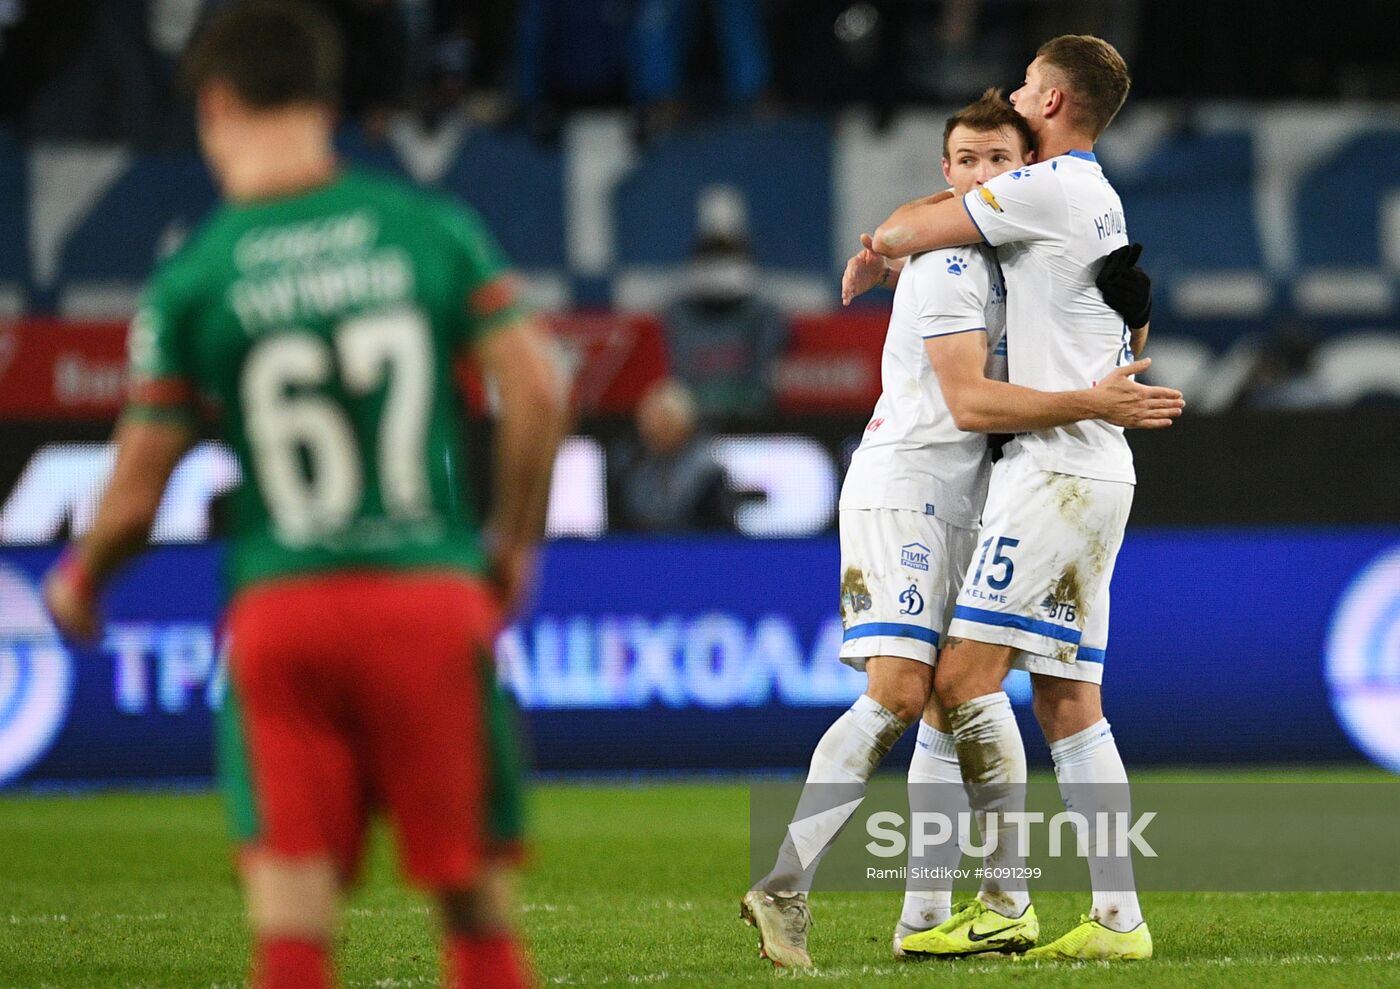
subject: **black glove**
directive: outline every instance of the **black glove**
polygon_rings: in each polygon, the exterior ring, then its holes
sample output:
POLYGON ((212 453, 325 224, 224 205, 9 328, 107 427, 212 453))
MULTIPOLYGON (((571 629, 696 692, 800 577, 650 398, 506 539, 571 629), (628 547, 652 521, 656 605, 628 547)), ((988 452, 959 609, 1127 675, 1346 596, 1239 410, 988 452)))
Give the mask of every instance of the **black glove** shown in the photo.
POLYGON ((1149 322, 1152 307, 1151 280, 1144 270, 1136 265, 1143 249, 1142 244, 1134 244, 1116 249, 1105 258, 1102 268, 1096 278, 1096 284, 1108 305, 1121 315, 1131 329, 1139 329, 1149 322))

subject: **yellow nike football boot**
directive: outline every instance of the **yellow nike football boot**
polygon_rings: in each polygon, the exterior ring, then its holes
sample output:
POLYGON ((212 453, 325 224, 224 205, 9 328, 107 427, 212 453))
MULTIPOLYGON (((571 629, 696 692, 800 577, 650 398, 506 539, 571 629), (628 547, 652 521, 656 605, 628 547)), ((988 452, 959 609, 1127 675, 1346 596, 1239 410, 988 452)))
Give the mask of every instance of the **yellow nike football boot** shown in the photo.
POLYGON ((979 900, 974 900, 956 906, 950 919, 930 930, 911 934, 901 940, 900 949, 906 957, 958 957, 990 952, 1023 952, 1033 947, 1038 939, 1039 926, 1034 907, 1029 904, 1019 917, 1006 917, 989 908, 979 900))
POLYGON ((1142 960, 1151 958, 1153 953, 1152 937, 1145 921, 1126 933, 1116 931, 1086 916, 1080 916, 1080 924, 1053 942, 1025 953, 1022 957, 1027 960, 1061 961, 1066 960, 1142 960))

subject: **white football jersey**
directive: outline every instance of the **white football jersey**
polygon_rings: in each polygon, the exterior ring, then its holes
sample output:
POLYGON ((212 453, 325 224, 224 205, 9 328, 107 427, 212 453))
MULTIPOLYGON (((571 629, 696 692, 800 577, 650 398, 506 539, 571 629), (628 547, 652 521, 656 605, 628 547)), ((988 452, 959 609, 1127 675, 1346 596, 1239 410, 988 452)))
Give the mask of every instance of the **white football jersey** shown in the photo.
MULTIPOLYGON (((1127 325, 1105 302, 1094 281, 1105 256, 1128 242, 1122 203, 1092 153, 1076 151, 1000 175, 964 197, 965 206, 987 243, 995 247, 1008 289, 1011 344, 1009 382, 1043 391, 1088 389, 1116 367, 1133 361, 1127 325)), ((1040 469, 1102 480, 1135 482, 1132 455, 1121 428, 1096 419, 1019 435, 1017 440, 1040 469)))
POLYGON ((987 377, 1006 378, 1006 354, 1003 337, 1006 323, 1006 289, 992 250, 976 245, 918 255, 908 262, 897 285, 882 356, 882 392, 847 472, 840 497, 840 509, 907 509, 933 515, 952 525, 969 528, 977 526, 986 492, 989 466, 986 435, 958 430, 923 346, 926 338, 965 332, 985 332, 988 337, 987 377))

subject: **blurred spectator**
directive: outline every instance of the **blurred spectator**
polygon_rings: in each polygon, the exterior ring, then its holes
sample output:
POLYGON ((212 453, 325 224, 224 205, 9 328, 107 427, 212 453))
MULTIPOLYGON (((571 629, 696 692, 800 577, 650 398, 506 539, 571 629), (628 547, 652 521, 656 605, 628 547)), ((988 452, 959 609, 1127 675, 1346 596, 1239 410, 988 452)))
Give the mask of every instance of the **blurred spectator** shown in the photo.
POLYGON ((626 41, 628 9, 624 0, 520 0, 516 45, 516 75, 515 96, 532 131, 539 137, 551 138, 557 135, 560 110, 620 100, 625 92, 627 74, 626 41))
POLYGON ((553 136, 561 110, 627 99, 639 110, 640 132, 645 136, 665 129, 680 119, 688 66, 698 25, 707 17, 713 21, 723 97, 730 105, 751 106, 767 91, 770 75, 769 56, 760 3, 755 0, 521 0, 517 34, 516 97, 532 129, 541 136, 553 136))
POLYGON ((1333 404, 1329 394, 1314 372, 1317 341, 1312 332, 1301 322, 1288 322, 1283 324, 1262 344, 1255 362, 1239 393, 1236 407, 1256 411, 1285 411, 1323 408, 1333 404))
POLYGON ((786 102, 815 107, 856 102, 874 107, 881 122, 888 123, 898 103, 912 96, 900 69, 900 54, 907 41, 911 10, 900 0, 768 0, 767 7, 774 36, 784 40, 772 49, 774 86, 786 102))
POLYGON ((17 24, 12 54, 23 63, 31 61, 38 76, 19 80, 28 91, 20 115, 26 130, 37 136, 54 139, 130 141, 147 146, 163 144, 171 129, 175 112, 168 76, 152 43, 145 2, 111 3, 98 0, 47 0, 25 5, 23 20, 17 24))
POLYGON ((658 382, 643 396, 636 411, 636 442, 615 449, 610 459, 611 514, 618 528, 650 533, 696 531, 734 531, 735 499, 724 471, 712 454, 710 438, 699 430, 698 411, 693 397, 681 382, 671 379, 658 382))
POLYGON ((345 58, 343 112, 349 116, 361 118, 372 131, 381 131, 387 113, 405 102, 408 68, 406 60, 407 42, 405 22, 401 15, 400 0, 316 0, 336 21, 344 38, 345 58))
POLYGON ((756 415, 771 408, 771 370, 786 340, 786 327, 778 310, 760 295, 760 276, 748 244, 743 202, 731 188, 713 186, 700 197, 700 236, 681 280, 679 293, 666 314, 666 335, 669 365, 675 375, 693 390, 704 415, 756 415))
POLYGON ((678 117, 686 68, 698 24, 707 12, 711 17, 720 61, 720 78, 724 98, 732 106, 751 106, 765 93, 770 75, 768 45, 758 0, 637 0, 632 23, 633 82, 634 96, 646 116, 644 127, 649 130, 667 126, 678 117))
POLYGON ((515 0, 499 0, 484 4, 466 0, 400 0, 407 41, 407 87, 413 104, 423 120, 430 125, 466 102, 475 119, 494 123, 505 113, 509 63, 518 21, 515 0))

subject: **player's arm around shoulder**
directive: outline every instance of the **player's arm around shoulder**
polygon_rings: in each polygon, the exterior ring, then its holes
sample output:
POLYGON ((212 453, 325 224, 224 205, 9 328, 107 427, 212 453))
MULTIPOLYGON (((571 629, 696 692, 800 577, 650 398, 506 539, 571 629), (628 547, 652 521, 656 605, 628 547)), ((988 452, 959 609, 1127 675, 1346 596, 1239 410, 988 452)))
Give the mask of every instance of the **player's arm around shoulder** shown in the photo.
POLYGON ((1037 243, 1062 246, 1071 235, 1070 202, 1055 160, 1023 166, 996 176, 963 197, 962 204, 978 235, 978 240, 994 247, 1026 243, 1037 243))
POLYGON ((995 275, 983 251, 956 251, 927 254, 911 265, 921 313, 919 325, 927 356, 957 428, 971 432, 1023 432, 1057 427, 1088 419, 1102 419, 1124 427, 1155 428, 1170 425, 1183 406, 1179 391, 1142 385, 1130 377, 1151 364, 1145 360, 1115 370, 1093 388, 1049 393, 986 377, 988 340, 985 321, 995 275))
POLYGON ((1150 367, 1150 359, 1117 368, 1092 388, 1071 391, 1047 392, 985 378, 986 334, 965 333, 925 339, 925 349, 957 428, 970 432, 1003 433, 1027 432, 1058 427, 1089 419, 1100 419, 1125 428, 1166 428, 1180 415, 1185 405, 1179 390, 1138 384, 1131 376, 1150 367))
POLYGON ((878 286, 893 290, 897 288, 899 279, 907 259, 888 259, 874 252, 872 235, 862 234, 859 239, 863 248, 849 259, 843 274, 841 289, 841 301, 843 306, 849 306, 855 298, 878 286))
POLYGON ((997 431, 989 414, 997 395, 985 389, 988 346, 987 310, 990 299, 990 270, 980 249, 923 253, 909 263, 906 277, 914 294, 916 327, 946 403, 958 428, 970 432, 997 431))
POLYGON ((888 258, 899 258, 922 252, 981 242, 983 238, 964 205, 950 190, 915 200, 899 207, 877 228, 870 247, 875 253, 888 258))

